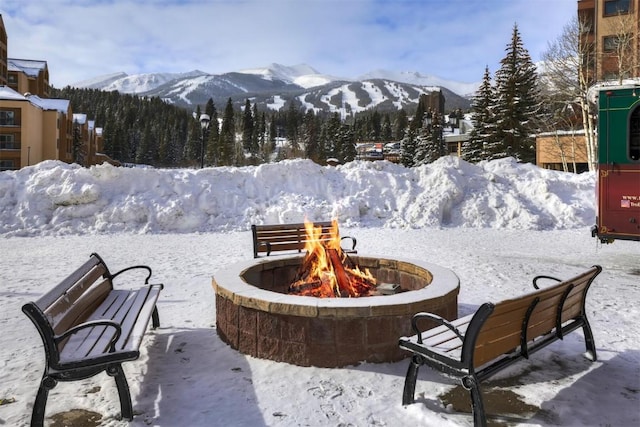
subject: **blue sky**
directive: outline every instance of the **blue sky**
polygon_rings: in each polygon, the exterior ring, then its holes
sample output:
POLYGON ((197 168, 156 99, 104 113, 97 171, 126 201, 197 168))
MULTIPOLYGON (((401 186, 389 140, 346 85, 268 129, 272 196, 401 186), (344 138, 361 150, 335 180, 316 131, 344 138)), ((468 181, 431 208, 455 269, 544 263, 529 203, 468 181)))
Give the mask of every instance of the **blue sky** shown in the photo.
POLYGON ((321 73, 347 78, 356 78, 373 70, 410 71, 461 82, 481 81, 486 65, 494 74, 511 38, 514 23, 518 25, 524 44, 534 61, 538 61, 550 42, 556 40, 576 13, 577 0, 197 0, 1 0, 0 10, 8 35, 8 56, 16 58, 47 60, 51 84, 58 87, 110 73, 186 72, 196 69, 214 74, 265 66, 273 62, 289 66, 306 63, 321 73))

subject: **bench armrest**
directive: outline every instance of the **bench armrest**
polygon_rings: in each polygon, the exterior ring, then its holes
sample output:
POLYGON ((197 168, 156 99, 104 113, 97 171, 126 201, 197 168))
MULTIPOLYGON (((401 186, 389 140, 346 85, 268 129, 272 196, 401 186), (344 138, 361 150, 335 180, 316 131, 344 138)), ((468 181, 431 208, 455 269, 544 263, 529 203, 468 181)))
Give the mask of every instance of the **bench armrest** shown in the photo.
POLYGON ((464 337, 456 327, 447 320, 435 314, 426 312, 419 312, 414 315, 412 319, 412 328, 417 335, 418 343, 422 345, 422 332, 417 326, 417 321, 421 319, 428 319, 448 328, 462 341, 464 341, 464 337))
POLYGON ((349 249, 349 251, 354 252, 356 247, 357 242, 356 238, 349 236, 344 236, 340 239, 341 241, 347 239, 351 240, 351 249, 349 249))
POLYGON ((256 252, 260 246, 265 246, 266 248, 266 256, 269 256, 271 253, 271 243, 267 241, 263 241, 265 242, 259 242, 257 247, 256 248, 256 252))
POLYGON ((125 268, 111 275, 112 280, 117 276, 127 271, 135 269, 143 269, 147 270, 148 273, 144 283, 147 284, 152 274, 152 271, 150 267, 145 265, 135 265, 137 266, 133 266, 125 268))
POLYGON ((552 276, 544 275, 539 275, 533 278, 533 285, 536 290, 540 289, 540 288, 537 283, 539 281, 537 280, 545 279, 552 280, 557 282, 561 282, 562 280, 558 278, 552 276))
POLYGON ((61 334, 54 337, 54 341, 58 343, 66 338, 83 329, 91 327, 100 326, 104 326, 116 328, 116 332, 110 341, 109 345, 110 349, 110 352, 115 352, 115 344, 121 335, 121 325, 114 321, 110 320, 93 320, 95 321, 90 321, 79 324, 67 330, 61 334))

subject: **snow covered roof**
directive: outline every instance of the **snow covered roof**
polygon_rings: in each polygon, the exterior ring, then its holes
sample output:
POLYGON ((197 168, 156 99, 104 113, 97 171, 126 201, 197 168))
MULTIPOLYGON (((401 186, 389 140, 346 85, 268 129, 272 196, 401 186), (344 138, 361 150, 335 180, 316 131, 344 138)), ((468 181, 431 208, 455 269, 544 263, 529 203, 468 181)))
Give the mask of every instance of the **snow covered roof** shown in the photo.
POLYGON ((62 113, 68 113, 70 105, 70 100, 62 99, 58 99, 42 98, 36 95, 26 94, 26 96, 21 94, 9 87, 0 85, 0 100, 6 100, 27 101, 43 110, 56 110, 62 113))
POLYGON ((67 113, 69 109, 70 101, 63 99, 57 99, 41 98, 36 95, 28 95, 26 98, 33 104, 39 107, 44 110, 56 110, 62 113, 67 113))
POLYGON ((13 89, 7 86, 1 85, 0 86, 0 100, 22 100, 26 102, 27 98, 13 89))
POLYGON ((23 59, 7 58, 8 71, 20 71, 30 77, 38 77, 39 73, 47 69, 47 62, 40 60, 33 60, 23 59))
POLYGON ((78 124, 83 125, 87 122, 87 115, 83 113, 77 113, 73 114, 73 122, 78 124))

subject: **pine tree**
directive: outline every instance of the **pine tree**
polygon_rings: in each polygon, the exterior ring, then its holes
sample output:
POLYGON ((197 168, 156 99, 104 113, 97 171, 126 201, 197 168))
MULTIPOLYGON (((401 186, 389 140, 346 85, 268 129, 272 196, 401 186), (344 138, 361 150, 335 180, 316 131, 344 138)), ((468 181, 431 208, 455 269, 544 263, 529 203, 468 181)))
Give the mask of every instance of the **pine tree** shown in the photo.
POLYGON ((219 165, 224 166, 231 166, 235 164, 235 122, 233 106, 231 98, 229 97, 223 114, 219 144, 219 165))
POLYGON ((247 152, 251 152, 251 145, 254 128, 254 120, 252 112, 251 105, 249 99, 246 99, 243 114, 243 118, 242 141, 243 149, 247 152))
POLYGON ((387 142, 392 140, 393 138, 393 131, 390 116, 388 113, 384 115, 382 129, 382 140, 387 142))
POLYGON ((402 164, 407 167, 411 167, 415 165, 415 159, 417 148, 417 141, 416 134, 417 130, 413 129, 413 127, 409 125, 405 132, 404 137, 401 141, 402 150, 401 161, 402 164))
POLYGON ((506 49, 506 55, 501 61, 501 67, 496 73, 496 100, 495 104, 496 126, 496 134, 501 143, 496 150, 490 152, 490 158, 513 156, 520 162, 535 162, 535 143, 533 135, 535 131, 535 119, 539 106, 539 90, 536 69, 527 50, 523 45, 517 26, 514 25, 512 39, 506 49))
POLYGON ((408 119, 406 111, 403 108, 399 110, 394 123, 394 134, 393 136, 396 141, 399 141, 403 139, 408 125, 408 119))
POLYGON ((206 114, 208 114, 210 118, 209 126, 207 132, 207 138, 205 152, 205 162, 208 166, 212 165, 217 167, 218 161, 220 149, 219 145, 220 137, 218 114, 214 104, 213 99, 210 98, 206 105, 205 110, 206 114))
POLYGON ((355 135, 351 127, 345 124, 341 124, 337 137, 338 145, 338 158, 341 163, 349 162, 355 160, 356 154, 357 154, 355 142, 355 135))
POLYGON ((313 109, 309 109, 304 117, 303 126, 303 140, 305 147, 305 157, 319 164, 324 164, 326 158, 320 138, 320 128, 319 121, 317 118, 313 109))
MULTIPOLYGON (((262 162, 260 154, 260 145, 261 135, 264 135, 264 131, 261 128, 260 117, 259 112, 257 107, 257 103, 254 103, 252 110, 253 125, 253 129, 251 137, 251 141, 249 151, 253 160, 253 164, 258 164, 262 162)), ((261 127, 264 129, 264 126, 261 127)))
POLYGON ((340 117, 338 112, 334 112, 330 118, 325 123, 322 130, 321 142, 324 147, 324 151, 326 155, 326 158, 337 158, 339 161, 341 155, 339 151, 338 136, 340 131, 341 123, 340 117))
POLYGON ((491 76, 488 66, 486 66, 482 82, 478 90, 472 100, 472 115, 473 129, 470 131, 469 140, 464 142, 462 148, 462 156, 464 160, 471 162, 478 162, 487 158, 487 151, 498 151, 491 148, 496 144, 495 118, 493 113, 495 96, 494 92, 494 88, 491 83, 491 76))

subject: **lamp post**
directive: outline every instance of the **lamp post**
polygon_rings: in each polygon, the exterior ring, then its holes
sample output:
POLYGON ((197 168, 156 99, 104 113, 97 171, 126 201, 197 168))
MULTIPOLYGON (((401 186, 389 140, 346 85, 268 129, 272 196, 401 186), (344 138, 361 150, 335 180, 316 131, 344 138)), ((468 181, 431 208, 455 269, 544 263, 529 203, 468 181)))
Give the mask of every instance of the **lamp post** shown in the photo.
POLYGON ((206 133, 210 123, 210 116, 207 114, 201 114, 199 118, 202 130, 202 134, 201 155, 201 168, 204 168, 205 149, 206 133))

